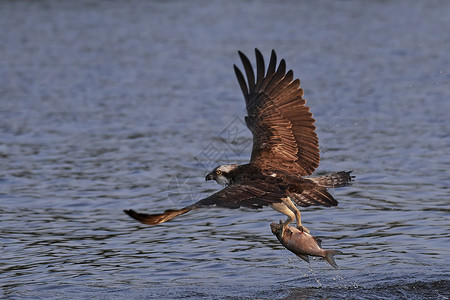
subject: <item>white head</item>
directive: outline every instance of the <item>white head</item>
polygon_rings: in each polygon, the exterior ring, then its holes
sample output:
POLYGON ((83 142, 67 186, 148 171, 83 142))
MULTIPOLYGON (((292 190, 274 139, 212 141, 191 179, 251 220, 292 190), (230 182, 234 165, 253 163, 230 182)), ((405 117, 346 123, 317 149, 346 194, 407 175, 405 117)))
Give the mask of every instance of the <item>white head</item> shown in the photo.
POLYGON ((236 164, 232 164, 234 165, 223 165, 219 166, 214 169, 208 174, 206 175, 205 179, 206 181, 210 180, 214 180, 219 184, 223 186, 227 186, 231 184, 232 182, 232 177, 230 173, 231 172, 238 167, 237 166, 236 164))

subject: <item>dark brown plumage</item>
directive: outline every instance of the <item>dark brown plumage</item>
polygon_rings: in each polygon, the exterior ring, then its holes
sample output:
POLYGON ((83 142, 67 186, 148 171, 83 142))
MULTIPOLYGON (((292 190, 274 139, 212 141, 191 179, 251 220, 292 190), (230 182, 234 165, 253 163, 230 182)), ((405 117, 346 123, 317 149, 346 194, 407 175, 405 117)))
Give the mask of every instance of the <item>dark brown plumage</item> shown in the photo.
POLYGON ((238 52, 243 64, 246 76, 234 65, 234 69, 245 99, 248 116, 244 118, 253 135, 253 145, 250 163, 242 165, 225 165, 217 167, 206 176, 206 180, 214 180, 227 187, 191 205, 178 210, 167 210, 161 214, 148 214, 138 213, 132 210, 124 210, 128 215, 143 223, 152 225, 161 223, 194 209, 216 206, 233 209, 243 207, 256 209, 269 206, 288 216, 285 226, 295 219, 298 227, 302 227, 299 211, 294 204, 304 207, 314 205, 327 206, 337 206, 337 202, 326 190, 330 187, 340 187, 349 185, 352 179, 349 172, 343 171, 319 177, 304 178, 303 176, 311 175, 320 162, 318 139, 315 131, 314 120, 303 98, 303 92, 298 79, 294 80, 292 70, 286 71, 286 65, 283 59, 277 67, 275 50, 272 52, 267 72, 262 54, 255 48, 257 69, 256 78, 249 60, 242 52, 238 52))
POLYGON ((239 52, 247 77, 247 83, 242 73, 235 65, 234 69, 245 99, 248 114, 245 118, 246 124, 253 134, 253 148, 250 162, 258 165, 263 168, 271 167, 301 176, 311 175, 318 166, 320 160, 318 139, 315 131, 314 120, 303 98, 303 91, 300 87, 300 79, 293 80, 293 71, 289 70, 286 74, 286 66, 283 58, 276 70, 276 54, 273 49, 267 73, 264 72, 264 60, 261 53, 256 48, 257 74, 256 82, 250 61, 243 53, 239 52))

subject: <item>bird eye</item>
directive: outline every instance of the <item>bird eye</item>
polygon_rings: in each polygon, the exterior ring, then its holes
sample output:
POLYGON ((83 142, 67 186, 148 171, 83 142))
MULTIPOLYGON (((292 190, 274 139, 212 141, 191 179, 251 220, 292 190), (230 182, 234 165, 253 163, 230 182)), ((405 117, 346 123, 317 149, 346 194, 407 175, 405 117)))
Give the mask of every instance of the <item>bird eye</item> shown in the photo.
POLYGON ((218 170, 215 171, 216 175, 221 175, 222 173, 222 171, 218 170))

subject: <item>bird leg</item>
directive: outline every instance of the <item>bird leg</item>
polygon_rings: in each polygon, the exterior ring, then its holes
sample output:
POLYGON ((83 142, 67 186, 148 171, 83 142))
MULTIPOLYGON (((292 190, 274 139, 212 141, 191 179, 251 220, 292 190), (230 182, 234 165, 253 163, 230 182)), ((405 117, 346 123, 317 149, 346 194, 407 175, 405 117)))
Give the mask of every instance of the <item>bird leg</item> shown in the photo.
POLYGON ((289 216, 288 216, 287 220, 283 222, 280 219, 280 224, 282 228, 281 229, 281 237, 285 236, 284 235, 284 232, 285 230, 293 220, 293 218, 289 216))
POLYGON ((298 229, 303 232, 310 233, 310 230, 306 227, 302 225, 301 220, 301 214, 299 210, 297 209, 296 208, 297 212, 294 212, 296 216, 296 224, 298 229))
POLYGON ((283 201, 281 202, 272 204, 271 207, 277 211, 287 216, 287 218, 284 222, 280 220, 280 224, 279 225, 281 228, 281 235, 282 237, 284 233, 284 229, 287 228, 290 223, 294 220, 295 216, 295 215, 291 209, 289 208, 289 204, 287 203, 292 202, 288 199, 286 198, 281 200, 283 201))
POLYGON ((301 216, 300 212, 292 201, 289 197, 287 197, 282 199, 282 202, 272 204, 271 207, 287 216, 287 217, 286 221, 280 223, 280 226, 282 226, 281 233, 283 234, 285 230, 294 219, 295 218, 296 219, 297 227, 300 230, 309 233, 309 231, 306 227, 302 226, 301 220, 301 216))
MULTIPOLYGON (((309 229, 302 225, 301 220, 301 214, 299 210, 295 205, 290 198, 287 198, 285 202, 284 202, 288 207, 294 214, 295 215, 296 223, 298 229, 303 232, 310 233, 309 229)), ((288 217, 288 219, 285 223, 289 220, 289 222, 285 225, 287 225, 293 220, 291 219, 290 221, 288 217)))

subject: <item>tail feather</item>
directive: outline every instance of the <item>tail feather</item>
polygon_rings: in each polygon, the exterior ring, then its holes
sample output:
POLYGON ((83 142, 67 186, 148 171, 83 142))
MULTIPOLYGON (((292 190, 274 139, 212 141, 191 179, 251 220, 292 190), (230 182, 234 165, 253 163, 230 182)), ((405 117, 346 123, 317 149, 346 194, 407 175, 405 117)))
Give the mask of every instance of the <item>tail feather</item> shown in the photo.
POLYGON ((343 254, 343 252, 336 250, 327 250, 325 251, 326 253, 324 259, 332 266, 337 269, 338 267, 334 259, 334 255, 343 254))
POLYGON ((180 215, 184 214, 188 212, 194 208, 193 206, 189 206, 178 210, 167 210, 165 211, 161 214, 150 214, 138 213, 132 209, 128 210, 124 210, 125 213, 131 217, 144 224, 153 225, 159 224, 170 220, 180 215))
POLYGON ((351 176, 352 171, 341 171, 339 172, 330 174, 322 176, 316 177, 311 177, 307 179, 311 180, 318 185, 322 187, 331 188, 343 187, 346 186, 351 185, 352 179, 356 177, 355 176, 351 176))

